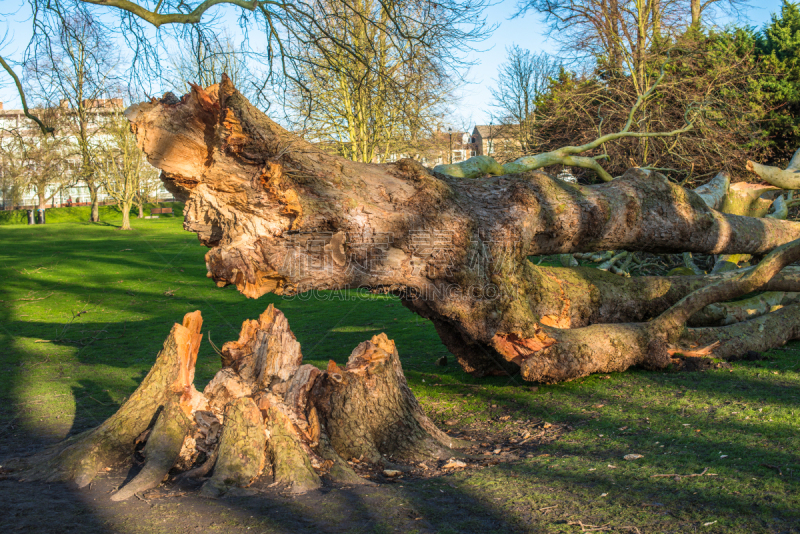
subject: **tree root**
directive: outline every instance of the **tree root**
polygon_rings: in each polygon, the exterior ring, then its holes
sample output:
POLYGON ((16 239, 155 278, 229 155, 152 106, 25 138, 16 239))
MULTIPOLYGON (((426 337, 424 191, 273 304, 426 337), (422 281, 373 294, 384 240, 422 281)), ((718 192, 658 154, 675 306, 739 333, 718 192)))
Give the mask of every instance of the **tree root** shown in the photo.
POLYGON ((453 456, 463 443, 444 434, 426 417, 407 385, 395 345, 383 333, 357 346, 344 369, 331 362, 326 372, 302 363, 302 353, 284 315, 271 305, 256 321, 245 321, 238 341, 226 343, 221 350, 223 367, 200 394, 192 384, 202 321, 198 311, 187 315, 183 324, 174 326, 154 366, 138 389, 116 414, 96 428, 41 453, 9 464, 21 479, 72 480, 84 487, 102 467, 131 460, 137 440, 145 435, 145 465, 137 475, 110 497, 117 502, 157 486, 171 472, 182 478, 206 478, 201 490, 207 496, 220 496, 233 487, 247 487, 265 473, 271 473, 276 484, 295 494, 321 487, 321 475, 348 484, 367 482, 350 469, 346 460, 356 459, 383 465, 398 461, 416 461, 453 456))
POLYGON ((191 427, 191 421, 175 399, 170 399, 160 414, 148 438, 144 451, 146 462, 144 466, 137 476, 110 497, 112 501, 119 501, 127 499, 135 494, 158 486, 173 466, 178 458, 185 438, 191 427))

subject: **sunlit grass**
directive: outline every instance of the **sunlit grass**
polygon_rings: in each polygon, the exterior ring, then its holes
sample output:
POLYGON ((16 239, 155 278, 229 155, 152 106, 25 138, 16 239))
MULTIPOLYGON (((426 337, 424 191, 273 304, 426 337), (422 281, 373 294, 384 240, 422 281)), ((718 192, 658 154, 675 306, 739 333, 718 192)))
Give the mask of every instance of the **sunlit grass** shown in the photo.
MULTIPOLYGON (((4 227, 0 232, 0 346, 0 451, 51 441, 102 422, 133 391, 152 364, 172 324, 188 312, 200 308, 204 319, 203 331, 218 346, 237 337, 243 320, 257 317, 271 302, 284 311, 302 346, 305 361, 324 367, 330 359, 343 364, 355 345, 382 331, 396 342, 411 387, 435 422, 456 421, 455 429, 477 422, 500 434, 527 420, 566 424, 572 429, 521 462, 434 479, 418 487, 433 500, 405 496, 441 532, 469 532, 477 526, 469 515, 452 516, 433 496, 468 496, 484 503, 484 508, 528 530, 544 532, 576 532, 570 521, 615 527, 636 526, 642 532, 795 532, 800 522, 800 460, 800 355, 795 344, 770 352, 764 361, 735 363, 732 371, 724 369, 695 373, 633 371, 591 377, 560 385, 544 386, 525 383, 518 376, 477 379, 463 373, 450 355, 448 367, 437 367, 436 360, 447 353, 431 324, 408 312, 394 296, 360 294, 358 299, 283 299, 270 294, 254 301, 243 298, 233 287, 219 289, 205 277, 204 247, 174 219, 133 221, 134 232, 120 232, 113 226, 69 223, 32 227, 4 227), (657 474, 697 474, 708 468, 706 476, 676 479, 657 474), (644 455, 640 460, 624 461, 629 452, 644 455)), ((196 382, 201 389, 219 368, 219 358, 206 340, 201 347, 196 382)))

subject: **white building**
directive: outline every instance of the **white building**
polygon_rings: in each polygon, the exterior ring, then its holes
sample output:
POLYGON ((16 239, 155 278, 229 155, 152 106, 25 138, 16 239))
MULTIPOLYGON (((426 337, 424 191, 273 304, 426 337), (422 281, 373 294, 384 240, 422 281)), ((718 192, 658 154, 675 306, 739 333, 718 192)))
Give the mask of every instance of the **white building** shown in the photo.
MULTIPOLYGON (((26 117, 21 109, 5 109, 0 101, 0 144, 13 135, 33 136, 38 134, 38 125, 26 117)), ((56 193, 48 207, 60 207, 66 205, 90 205, 90 191, 86 185, 78 182, 56 191, 59 187, 49 189, 46 193, 48 199, 55 191, 56 193)), ((114 114, 121 112, 123 108, 122 98, 86 100, 84 104, 89 111, 90 118, 89 129, 95 131, 114 114)), ((23 193, 21 203, 16 206, 12 206, 9 199, 4 198, 3 192, 0 188, 0 209, 11 209, 27 207, 34 207, 38 205, 38 199, 32 189, 27 190, 23 193)), ((154 200, 159 201, 173 200, 171 195, 160 182, 154 200)), ((101 204, 114 204, 114 200, 101 188, 98 194, 98 199, 101 204)), ((75 110, 69 108, 66 102, 62 101, 57 110, 49 110, 57 113, 76 114, 75 110)), ((74 156, 68 159, 75 161, 66 161, 65 172, 78 168, 78 159, 74 156)), ((108 140, 107 136, 99 133, 92 138, 94 143, 98 144, 108 140)), ((3 173, 2 162, 0 162, 0 174, 3 173)), ((77 140, 72 142, 77 148, 77 140)))

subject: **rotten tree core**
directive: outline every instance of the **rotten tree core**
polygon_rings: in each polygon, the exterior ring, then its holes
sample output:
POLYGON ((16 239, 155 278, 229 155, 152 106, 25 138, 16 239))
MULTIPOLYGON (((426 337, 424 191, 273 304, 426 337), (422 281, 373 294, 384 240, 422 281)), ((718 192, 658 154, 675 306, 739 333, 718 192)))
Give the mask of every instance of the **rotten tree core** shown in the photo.
MULTIPOLYGON (((593 186, 572 185, 537 171, 469 180, 438 174, 409 159, 383 165, 357 163, 329 154, 283 129, 250 104, 224 76, 221 83, 204 89, 196 86, 180 100, 172 97, 133 106, 126 111, 139 144, 176 198, 186 201, 184 229, 195 232, 210 249, 206 256, 208 276, 220 286, 232 284, 252 299, 270 292, 287 296, 310 290, 360 288, 395 293, 410 310, 432 321, 442 340, 467 372, 478 375, 520 372, 528 380, 559 383, 595 372, 622 371, 632 365, 662 368, 674 351, 699 349, 697 340, 718 339, 713 355, 725 357, 741 350, 762 350, 793 337, 795 304, 788 304, 780 317, 764 316, 783 332, 770 338, 763 333, 741 342, 736 329, 753 330, 753 324, 730 324, 734 312, 709 325, 718 310, 699 310, 683 324, 660 329, 642 327, 693 292, 739 274, 717 276, 621 278, 597 269, 537 267, 527 256, 607 250, 763 255, 800 236, 800 223, 727 214, 712 209, 700 195, 684 189, 655 173, 635 168, 610 182, 593 186), (686 325, 705 325, 699 332, 686 325)), ((775 273, 765 284, 777 291, 798 291, 797 273, 775 273)))
POLYGON ((203 494, 219 497, 233 487, 247 487, 260 477, 272 475, 274 483, 295 494, 321 487, 321 476, 345 484, 368 483, 349 466, 352 461, 384 467, 450 458, 468 443, 443 434, 426 416, 407 385, 395 344, 382 333, 358 345, 343 368, 331 361, 326 372, 302 362, 302 351, 283 313, 271 306, 256 320, 245 321, 238 340, 222 346, 222 368, 200 393, 193 385, 194 367, 201 337, 201 312, 188 313, 182 323, 173 327, 150 373, 117 413, 96 428, 69 439, 35 456, 16 460, 5 465, 25 480, 73 481, 83 488, 104 468, 129 462, 139 446, 145 462, 137 474, 110 497, 120 501, 158 486, 171 471, 179 479, 201 480, 203 494))

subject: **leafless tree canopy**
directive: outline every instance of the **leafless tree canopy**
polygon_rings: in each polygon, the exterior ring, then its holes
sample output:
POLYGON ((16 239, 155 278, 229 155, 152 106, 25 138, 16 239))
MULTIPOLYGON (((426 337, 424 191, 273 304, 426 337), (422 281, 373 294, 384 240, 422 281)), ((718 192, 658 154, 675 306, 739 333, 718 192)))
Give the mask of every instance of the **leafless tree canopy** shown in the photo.
POLYGON ((737 14, 748 4, 748 0, 519 0, 517 16, 532 12, 541 14, 549 30, 549 36, 559 42, 566 56, 575 59, 599 58, 606 68, 612 72, 626 71, 641 74, 647 57, 658 45, 662 38, 670 37, 682 32, 689 26, 699 27, 701 23, 712 23, 721 14, 737 14))
POLYGON ((96 173, 97 165, 95 154, 97 139, 103 132, 102 121, 98 121, 97 104, 105 99, 121 95, 121 83, 119 71, 121 57, 105 34, 105 28, 85 10, 67 14, 56 12, 51 16, 37 20, 37 31, 26 60, 25 82, 30 94, 43 107, 60 109, 62 120, 61 128, 74 139, 80 163, 73 180, 85 183, 89 190, 91 205, 90 221, 97 222, 99 218, 98 194, 102 183, 96 173))
POLYGON ((131 54, 129 71, 134 87, 152 88, 153 80, 163 80, 164 55, 174 54, 175 45, 193 47, 200 54, 204 70, 208 71, 207 53, 224 47, 224 34, 219 23, 219 16, 233 14, 237 17, 242 46, 238 51, 254 62, 264 66, 265 72, 259 79, 249 80, 250 92, 265 96, 273 72, 288 76, 311 66, 302 51, 313 49, 324 41, 367 68, 370 64, 370 51, 332 31, 355 20, 384 34, 401 61, 416 57, 437 56, 453 72, 467 63, 470 46, 485 37, 488 28, 483 13, 490 0, 377 0, 378 9, 364 11, 359 2, 331 2, 324 0, 278 3, 268 0, 207 0, 203 1, 163 0, 32 0, 34 32, 29 55, 50 38, 48 28, 54 27, 54 21, 81 13, 92 19, 103 13, 104 33, 125 40, 131 54))
MULTIPOLYGON (((757 128, 757 120, 764 112, 764 104, 754 103, 749 95, 751 80, 758 76, 760 66, 751 54, 738 52, 736 38, 701 38, 701 44, 685 40, 664 61, 664 78, 634 117, 633 131, 648 132, 671 131, 681 127, 691 117, 694 127, 680 136, 649 139, 624 138, 605 144, 592 154, 596 157, 605 155, 607 160, 603 165, 613 175, 620 175, 629 167, 652 168, 682 182, 699 184, 709 179, 721 170, 738 171, 734 175, 741 176, 745 161, 763 159, 766 145, 763 132, 757 128)), ((617 131, 627 119, 636 95, 634 76, 623 76, 605 80, 595 75, 583 77, 563 71, 537 110, 539 117, 539 132, 543 141, 538 150, 545 151, 569 144, 578 145, 595 139, 602 133, 617 131)), ((658 65, 649 64, 645 70, 647 77, 654 77, 658 65)))
POLYGON ((38 208, 44 209, 64 187, 73 184, 72 146, 68 141, 66 130, 63 126, 63 117, 53 109, 37 109, 36 113, 52 131, 45 132, 23 128, 6 129, 0 130, 0 163, 2 167, 2 189, 11 195, 11 200, 20 201, 24 191, 32 191, 36 198, 38 208))
POLYGON ((312 45, 293 48, 290 55, 301 59, 286 76, 287 96, 285 106, 296 129, 305 131, 308 137, 321 141, 349 159, 366 162, 384 158, 391 153, 417 153, 420 145, 441 123, 456 82, 452 70, 448 65, 449 52, 438 49, 421 50, 400 34, 388 34, 385 22, 392 14, 377 0, 358 0, 351 5, 360 14, 349 13, 334 1, 329 8, 338 15, 327 23, 327 36, 312 45), (359 53, 357 58, 336 43, 344 43, 359 53), (369 18, 381 20, 379 27, 364 23, 369 18))
POLYGON ((560 66, 556 59, 543 52, 537 53, 514 45, 507 49, 507 60, 500 66, 495 85, 491 90, 495 105, 504 123, 518 125, 520 146, 522 153, 526 154, 534 150, 537 144, 536 135, 536 109, 537 101, 549 89, 551 78, 557 76, 560 66))

